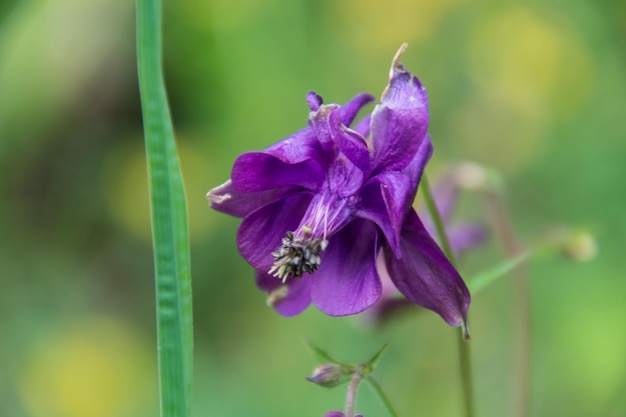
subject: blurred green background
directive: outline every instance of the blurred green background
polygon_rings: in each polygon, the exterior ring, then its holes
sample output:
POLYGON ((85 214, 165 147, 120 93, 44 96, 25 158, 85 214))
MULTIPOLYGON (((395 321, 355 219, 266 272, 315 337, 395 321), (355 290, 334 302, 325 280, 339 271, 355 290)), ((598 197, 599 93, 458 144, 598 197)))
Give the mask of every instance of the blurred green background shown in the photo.
MULTIPOLYGON (((377 330, 358 317, 328 318, 313 308, 296 318, 284 319, 265 306, 265 296, 254 287, 252 271, 235 251, 236 220, 209 210, 204 193, 228 178, 231 164, 240 152, 262 148, 304 126, 308 113, 304 94, 313 88, 329 102, 343 102, 361 90, 379 95, 385 86, 391 57, 404 40, 410 45, 402 61, 424 81, 429 93, 435 154, 428 171, 434 179, 451 163, 469 159, 501 171, 505 181, 507 206, 524 242, 532 242, 553 225, 577 226, 596 235, 600 253, 591 263, 576 263, 556 257, 531 261, 533 416, 626 416, 626 253, 624 248, 626 189, 626 3, 622 1, 356 0, 177 0, 164 3, 165 70, 186 185, 190 217, 195 321, 195 416, 322 416, 327 410, 343 408, 345 389, 325 390, 304 380, 316 362, 302 342, 304 335, 349 363, 365 360, 386 342, 391 344, 376 373, 402 416, 451 416, 461 414, 455 331, 434 314, 414 311, 377 330)), ((15 417, 140 417, 157 415, 153 276, 145 166, 134 54, 134 3, 120 0, 9 0, 0 4, 0 415, 15 417)), ((506 416, 511 410, 512 302, 516 296, 511 280, 502 280, 474 297, 470 316, 478 416, 506 416)), ((504 258, 504 251, 493 238, 485 248, 467 256, 460 268, 466 277, 504 258)), ((357 409, 368 417, 385 415, 367 388, 362 388, 357 409)), ((468 194, 459 215, 490 222, 474 197, 468 194)))

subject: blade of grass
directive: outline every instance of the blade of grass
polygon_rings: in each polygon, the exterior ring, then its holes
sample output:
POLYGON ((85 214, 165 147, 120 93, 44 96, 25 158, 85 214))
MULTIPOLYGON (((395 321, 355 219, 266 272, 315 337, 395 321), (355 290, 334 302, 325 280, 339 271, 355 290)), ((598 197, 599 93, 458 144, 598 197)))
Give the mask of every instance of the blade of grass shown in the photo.
POLYGON ((191 413, 192 356, 193 352, 192 325, 192 306, 188 230, 185 197, 162 70, 161 45, 161 0, 137 0, 137 62, 150 191, 156 291, 157 341, 160 412, 161 417, 189 417, 191 413))
POLYGON ((399 417, 395 409, 388 398, 381 386, 371 373, 364 381, 367 381, 370 387, 374 392, 378 398, 387 413, 389 417, 399 417))
POLYGON ((510 259, 507 259, 501 263, 467 280, 467 284, 472 294, 480 293, 483 289, 499 279, 506 276, 531 257, 532 252, 526 251, 510 259))

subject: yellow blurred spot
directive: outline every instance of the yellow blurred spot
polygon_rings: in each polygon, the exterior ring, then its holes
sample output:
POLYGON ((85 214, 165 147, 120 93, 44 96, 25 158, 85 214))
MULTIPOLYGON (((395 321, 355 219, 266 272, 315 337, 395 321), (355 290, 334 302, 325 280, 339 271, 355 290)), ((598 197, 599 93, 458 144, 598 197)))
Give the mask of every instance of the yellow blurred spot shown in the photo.
POLYGON ((469 55, 471 76, 483 88, 509 102, 514 102, 524 107, 530 107, 544 102, 544 111, 554 111, 555 116, 567 115, 578 109, 588 96, 593 83, 593 71, 589 51, 573 31, 568 30, 566 22, 546 20, 549 16, 545 13, 540 16, 528 9, 516 7, 492 15, 478 25, 469 38, 469 55))
POLYGON ((332 14, 337 15, 336 22, 344 28, 350 38, 349 44, 369 51, 373 49, 380 50, 395 50, 402 41, 418 42, 428 37, 438 25, 447 12, 454 7, 463 2, 463 0, 423 0, 419 1, 411 0, 388 0, 384 1, 372 0, 342 0, 327 3, 334 9, 332 14))
MULTIPOLYGON (((151 233, 148 186, 144 145, 141 137, 131 139, 111 152, 105 165, 103 173, 104 188, 106 195, 107 206, 112 217, 125 229, 138 238, 147 242, 151 242, 151 233)), ((178 149, 187 201, 188 220, 190 231, 190 239, 202 238, 208 233, 216 216, 212 216, 206 198, 207 191, 220 180, 210 174, 209 153, 197 143, 186 140, 177 134, 178 149)))
POLYGON ((153 399, 149 392, 156 389, 156 385, 149 381, 154 378, 152 369, 154 360, 149 350, 143 348, 138 337, 122 323, 106 318, 90 318, 78 323, 70 324, 51 335, 38 341, 27 359, 19 380, 19 390, 25 406, 36 417, 114 417, 131 416, 153 399))

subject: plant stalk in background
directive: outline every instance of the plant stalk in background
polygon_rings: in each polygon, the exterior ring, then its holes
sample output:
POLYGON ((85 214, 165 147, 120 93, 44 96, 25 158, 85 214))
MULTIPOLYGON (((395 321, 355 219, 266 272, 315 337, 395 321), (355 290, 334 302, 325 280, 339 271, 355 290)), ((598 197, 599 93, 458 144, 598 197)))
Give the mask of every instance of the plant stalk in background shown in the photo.
MULTIPOLYGON (((466 322, 462 329, 462 338, 458 338, 459 344, 459 361, 462 385, 464 408, 466 417, 474 417, 473 387, 471 365, 471 358, 469 344, 465 342, 470 338, 469 330, 466 322)), ((456 262, 454 254, 450 245, 442 219, 433 199, 429 184, 425 174, 421 182, 424 199, 438 234, 442 249, 449 261, 456 267, 456 262)))

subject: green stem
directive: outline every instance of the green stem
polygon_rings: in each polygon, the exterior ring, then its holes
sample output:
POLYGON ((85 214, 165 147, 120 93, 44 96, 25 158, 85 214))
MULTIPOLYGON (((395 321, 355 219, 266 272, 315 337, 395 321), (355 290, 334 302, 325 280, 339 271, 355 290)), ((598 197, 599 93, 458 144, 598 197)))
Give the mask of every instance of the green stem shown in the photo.
MULTIPOLYGON (((519 266, 512 271, 513 277, 513 313, 514 345, 513 361, 512 365, 514 374, 512 414, 515 417, 528 417, 531 404, 530 386, 531 352, 531 326, 530 293, 528 274, 526 261, 519 266)), ((493 192, 485 194, 485 199, 496 233, 510 258, 518 257, 526 251, 519 240, 499 194, 493 192)))
POLYGON ((390 417, 399 417, 393 406, 380 385, 371 373, 365 380, 369 383, 370 386, 376 394, 390 417))
POLYGON ((161 417, 189 417, 191 413, 192 356, 193 352, 192 329, 191 287, 188 230, 185 198, 162 69, 161 47, 161 0, 137 0, 137 62, 150 191, 156 291, 157 343, 160 413, 161 417))
MULTIPOLYGON (((465 341, 469 339, 469 333, 466 322, 462 327, 462 338, 458 338, 460 372, 461 376, 465 415, 467 417, 474 417, 473 390, 470 348, 469 344, 465 341)), ((425 175, 421 181, 421 187, 426 204, 436 229, 442 249, 444 253, 452 264, 456 267, 456 261, 445 228, 443 221, 433 199, 429 183, 425 175)))

